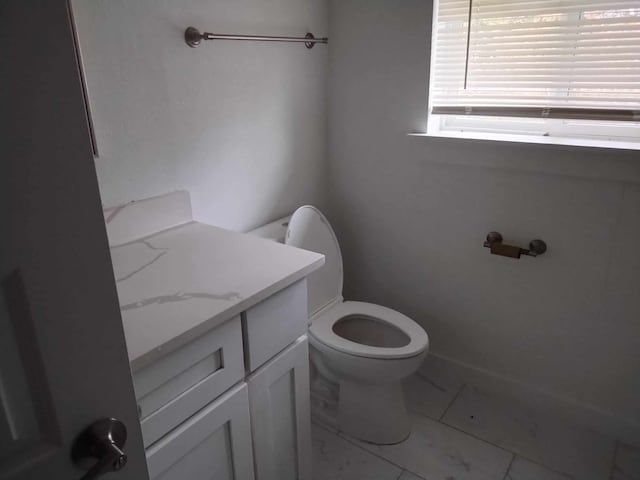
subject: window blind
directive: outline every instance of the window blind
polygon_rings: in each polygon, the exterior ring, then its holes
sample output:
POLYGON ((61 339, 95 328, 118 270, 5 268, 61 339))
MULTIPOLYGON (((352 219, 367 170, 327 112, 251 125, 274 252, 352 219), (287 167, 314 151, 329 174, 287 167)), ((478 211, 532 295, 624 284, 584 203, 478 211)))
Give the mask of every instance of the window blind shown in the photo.
POLYGON ((640 0, 439 0, 435 20, 430 101, 433 114, 456 114, 640 121, 640 0))

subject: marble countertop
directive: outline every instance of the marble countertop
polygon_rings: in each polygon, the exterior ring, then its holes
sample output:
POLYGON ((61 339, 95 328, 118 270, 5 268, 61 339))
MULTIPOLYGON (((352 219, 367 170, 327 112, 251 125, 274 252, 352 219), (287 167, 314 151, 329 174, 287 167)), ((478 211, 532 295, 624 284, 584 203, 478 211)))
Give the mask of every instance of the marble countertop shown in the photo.
POLYGON ((112 257, 130 362, 134 371, 152 362, 169 351, 180 347, 214 327, 230 319, 285 287, 303 278, 324 264, 324 256, 260 238, 194 222, 111 248, 112 257))

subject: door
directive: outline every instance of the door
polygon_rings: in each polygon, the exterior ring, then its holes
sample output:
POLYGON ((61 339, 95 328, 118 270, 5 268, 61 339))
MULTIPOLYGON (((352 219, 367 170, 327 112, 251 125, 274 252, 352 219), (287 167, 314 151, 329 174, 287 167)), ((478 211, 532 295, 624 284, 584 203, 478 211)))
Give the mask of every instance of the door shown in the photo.
POLYGON ((89 460, 77 467, 71 460, 72 444, 83 428, 100 418, 113 417, 125 422, 129 437, 123 449, 129 461, 119 472, 108 477, 124 480, 139 480, 148 478, 113 274, 103 220, 85 107, 66 0, 1 0, 0 9, 0 233, 0 479, 80 479, 93 463, 89 460))
POLYGON ((310 392, 309 387, 309 358, 307 337, 303 336, 292 345, 268 362, 248 378, 251 416, 251 424, 254 447, 255 474, 257 480, 311 480, 310 392))

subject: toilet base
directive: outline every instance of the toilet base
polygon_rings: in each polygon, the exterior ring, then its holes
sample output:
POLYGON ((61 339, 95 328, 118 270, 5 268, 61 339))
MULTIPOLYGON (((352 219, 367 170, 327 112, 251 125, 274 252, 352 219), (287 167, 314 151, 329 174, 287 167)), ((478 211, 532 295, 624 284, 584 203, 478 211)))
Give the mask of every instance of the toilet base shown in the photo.
POLYGON ((411 431, 411 423, 406 409, 402 387, 400 382, 377 384, 358 383, 342 379, 340 383, 338 410, 338 423, 340 430, 351 436, 370 443, 379 444, 393 444, 401 442, 407 438, 411 431))

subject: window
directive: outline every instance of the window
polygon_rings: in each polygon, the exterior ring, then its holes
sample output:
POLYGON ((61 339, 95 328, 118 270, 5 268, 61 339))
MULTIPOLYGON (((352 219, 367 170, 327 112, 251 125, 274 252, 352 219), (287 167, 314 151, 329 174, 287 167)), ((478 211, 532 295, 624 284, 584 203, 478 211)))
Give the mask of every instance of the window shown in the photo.
POLYGON ((640 0, 440 0, 434 2, 434 13, 428 131, 429 135, 450 136, 618 147, 640 149, 640 0))

